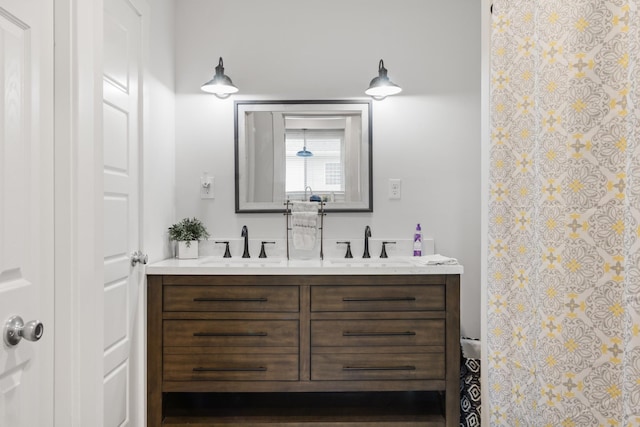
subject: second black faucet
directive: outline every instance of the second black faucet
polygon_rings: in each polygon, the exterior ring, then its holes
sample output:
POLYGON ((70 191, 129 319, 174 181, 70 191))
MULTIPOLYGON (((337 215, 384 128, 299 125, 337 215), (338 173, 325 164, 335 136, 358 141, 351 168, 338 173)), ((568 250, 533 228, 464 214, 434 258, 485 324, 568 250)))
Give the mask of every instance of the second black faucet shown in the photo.
POLYGON ((248 245, 248 230, 246 225, 245 224, 242 228, 241 237, 245 238, 244 239, 244 249, 243 253, 242 258, 250 258, 249 250, 248 245))
POLYGON ((368 224, 365 228, 364 235, 364 249, 363 258, 370 258, 369 247, 369 240, 368 240, 371 236, 371 230, 369 225, 368 224))

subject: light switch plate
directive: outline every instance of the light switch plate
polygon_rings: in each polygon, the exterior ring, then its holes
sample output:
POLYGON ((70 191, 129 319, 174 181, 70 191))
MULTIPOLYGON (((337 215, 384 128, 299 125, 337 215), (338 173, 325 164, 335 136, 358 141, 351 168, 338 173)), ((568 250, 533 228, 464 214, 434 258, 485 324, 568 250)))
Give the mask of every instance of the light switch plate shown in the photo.
POLYGON ((389 199, 401 199, 401 179, 389 179, 388 196, 389 199))
POLYGON ((200 193, 201 199, 214 199, 214 176, 210 176, 206 175, 201 176, 200 185, 200 193))

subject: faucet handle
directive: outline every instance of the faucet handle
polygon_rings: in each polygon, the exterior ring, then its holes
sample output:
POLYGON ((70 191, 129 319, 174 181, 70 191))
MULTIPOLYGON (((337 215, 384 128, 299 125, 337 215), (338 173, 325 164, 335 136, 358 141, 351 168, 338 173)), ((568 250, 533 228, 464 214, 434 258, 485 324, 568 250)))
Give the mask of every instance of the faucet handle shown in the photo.
POLYGON ((383 241, 382 244, 382 249, 381 253, 380 258, 388 258, 388 256, 386 250, 386 245, 389 244, 396 244, 396 242, 394 241, 383 241))
POLYGON ((353 256, 351 252, 351 245, 350 247, 351 242, 349 241, 340 241, 342 242, 337 242, 337 244, 346 244, 347 246, 346 255, 345 253, 345 258, 353 258, 353 256))
POLYGON ((225 250, 223 257, 224 258, 231 258, 231 256, 229 246, 230 241, 215 241, 216 244, 224 244, 226 245, 225 250))
POLYGON ((261 249, 260 251, 259 258, 267 258, 267 256, 265 250, 265 244, 274 244, 277 242, 271 241, 262 241, 261 244, 261 249))

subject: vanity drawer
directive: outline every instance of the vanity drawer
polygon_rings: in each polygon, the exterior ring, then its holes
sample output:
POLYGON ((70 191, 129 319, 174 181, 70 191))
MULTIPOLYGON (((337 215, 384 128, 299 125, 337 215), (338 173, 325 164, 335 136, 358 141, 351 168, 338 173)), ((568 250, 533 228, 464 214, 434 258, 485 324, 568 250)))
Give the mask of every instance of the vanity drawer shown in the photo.
POLYGON ((443 319, 425 320, 406 319, 406 320, 316 320, 311 323, 311 346, 443 346, 445 342, 445 323, 443 319))
POLYGON ((444 285, 412 286, 399 285, 397 286, 312 286, 311 291, 311 310, 315 312, 346 311, 410 311, 445 310, 445 290, 444 285))
POLYGON ((260 347, 242 354, 165 354, 163 360, 163 375, 165 381, 297 381, 299 377, 298 354, 264 354, 260 347))
POLYGON ((246 346, 261 347, 272 346, 297 347, 299 339, 298 321, 256 320, 165 320, 163 324, 163 340, 173 346, 215 346, 219 347, 236 346, 246 346))
POLYGON ((379 353, 367 354, 313 354, 311 360, 311 380, 328 380, 346 381, 353 380, 407 380, 430 379, 444 379, 445 373, 445 361, 443 352, 435 353, 397 354, 383 354, 379 353))
POLYGON ((165 286, 163 296, 164 311, 197 311, 228 312, 232 311, 245 312, 299 312, 299 288, 295 286, 165 286))

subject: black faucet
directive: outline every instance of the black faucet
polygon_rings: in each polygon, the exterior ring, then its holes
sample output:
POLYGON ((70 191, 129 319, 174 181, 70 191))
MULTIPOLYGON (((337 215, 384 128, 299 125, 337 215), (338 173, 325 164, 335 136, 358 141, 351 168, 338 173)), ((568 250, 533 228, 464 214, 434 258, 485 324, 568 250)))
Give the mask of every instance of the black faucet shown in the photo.
POLYGON ((225 251, 223 257, 224 258, 231 258, 231 255, 229 247, 229 241, 217 241, 214 243, 219 244, 225 244, 225 251))
POLYGON ((346 244, 347 246, 345 257, 346 258, 353 258, 353 256, 351 250, 351 242, 349 241, 344 241, 340 242, 337 242, 337 244, 346 244))
POLYGON ((277 242, 273 241, 262 241, 261 244, 261 248, 259 256, 259 258, 267 258, 266 252, 265 249, 265 244, 274 244, 277 242))
POLYGON ((244 249, 243 253, 242 258, 250 258, 249 250, 248 245, 248 230, 246 225, 245 224, 242 228, 241 237, 245 238, 244 239, 244 249))
POLYGON ((369 242, 368 240, 371 236, 371 230, 369 225, 368 224, 365 228, 364 237, 364 249, 363 258, 370 258, 369 247, 369 242))
POLYGON ((381 253, 380 258, 388 258, 388 256, 386 250, 386 245, 389 244, 394 244, 397 242, 393 241, 383 241, 382 244, 382 249, 381 253))

